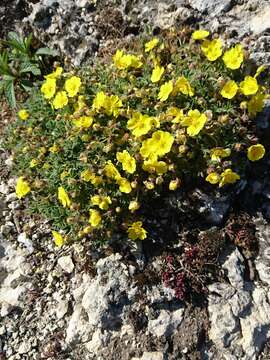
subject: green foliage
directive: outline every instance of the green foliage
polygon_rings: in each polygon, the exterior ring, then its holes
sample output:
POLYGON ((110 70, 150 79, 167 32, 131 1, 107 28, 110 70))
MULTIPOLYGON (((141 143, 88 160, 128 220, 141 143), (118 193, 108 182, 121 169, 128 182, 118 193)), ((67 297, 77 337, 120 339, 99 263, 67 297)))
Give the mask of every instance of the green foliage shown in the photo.
POLYGON ((0 54, 0 93, 4 94, 10 106, 14 108, 16 104, 15 90, 20 88, 28 92, 33 86, 35 81, 41 76, 41 72, 44 72, 45 68, 44 56, 57 56, 56 52, 47 48, 41 48, 35 51, 32 46, 32 34, 24 38, 19 36, 16 32, 10 32, 6 41, 2 41, 2 50, 0 54))
POLYGON ((245 64, 242 49, 237 48, 237 60, 242 59, 237 69, 233 70, 229 66, 235 66, 234 55, 229 53, 229 61, 225 61, 210 42, 203 43, 205 54, 198 42, 192 41, 189 29, 178 32, 169 32, 157 40, 133 45, 131 50, 117 51, 112 60, 97 59, 94 66, 79 69, 76 76, 59 68, 47 76, 41 87, 41 92, 34 90, 24 105, 27 114, 9 128, 7 147, 13 152, 16 172, 24 182, 16 191, 21 197, 27 194, 29 184, 32 211, 41 213, 52 220, 54 230, 61 230, 70 240, 85 236, 93 241, 104 242, 117 232, 134 240, 147 238, 147 230, 143 226, 143 209, 149 199, 160 197, 165 193, 176 190, 192 183, 209 182, 209 192, 212 185, 224 189, 239 180, 243 174, 247 160, 247 148, 252 155, 252 162, 264 156, 264 148, 260 144, 257 149, 249 147, 254 143, 253 120, 256 113, 262 110, 264 100, 268 95, 268 90, 264 82, 255 80, 264 69, 254 70, 245 64), (234 81, 233 87, 227 85, 228 81, 234 81))

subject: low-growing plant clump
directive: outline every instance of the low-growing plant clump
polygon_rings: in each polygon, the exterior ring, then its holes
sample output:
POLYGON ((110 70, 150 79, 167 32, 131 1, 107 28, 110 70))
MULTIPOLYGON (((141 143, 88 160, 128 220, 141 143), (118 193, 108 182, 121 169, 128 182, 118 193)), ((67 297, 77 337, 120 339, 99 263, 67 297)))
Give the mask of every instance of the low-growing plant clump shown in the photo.
POLYGON ((264 66, 254 69, 248 60, 248 55, 239 43, 228 49, 221 39, 212 36, 205 30, 192 31, 184 29, 143 41, 132 50, 118 49, 109 62, 99 60, 92 66, 68 72, 58 65, 52 73, 46 75, 39 91, 35 90, 19 112, 17 122, 10 127, 7 146, 12 149, 16 172, 19 176, 16 191, 19 199, 29 195, 32 211, 41 213, 52 221, 53 235, 57 247, 77 238, 86 237, 98 243, 104 243, 116 233, 132 240, 145 240, 149 231, 145 226, 142 210, 148 201, 186 186, 192 182, 205 182, 225 190, 244 176, 247 162, 260 160, 265 155, 265 147, 259 143, 254 132, 256 114, 262 110, 269 91, 263 76, 264 66))

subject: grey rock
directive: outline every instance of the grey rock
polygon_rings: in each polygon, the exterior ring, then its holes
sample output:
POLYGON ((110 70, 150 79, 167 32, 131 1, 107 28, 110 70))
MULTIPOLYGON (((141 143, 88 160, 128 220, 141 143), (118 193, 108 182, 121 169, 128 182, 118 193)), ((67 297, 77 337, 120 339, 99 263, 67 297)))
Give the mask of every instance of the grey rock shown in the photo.
POLYGON ((74 264, 71 257, 71 256, 66 255, 68 256, 63 256, 58 259, 58 264, 64 272, 69 273, 69 274, 73 272, 74 268, 74 264))
POLYGON ((195 9, 203 13, 207 12, 206 13, 211 16, 215 16, 221 13, 221 12, 225 12, 229 10, 232 2, 231 0, 189 0, 189 4, 195 9))
POLYGON ((243 279, 245 267, 244 264, 244 259, 238 249, 236 249, 228 256, 226 260, 222 266, 227 272, 229 280, 232 286, 236 288, 243 288, 244 284, 244 280, 243 279))
POLYGON ((161 352, 144 352, 142 357, 141 360, 164 360, 165 358, 163 353, 161 352))
POLYGON ((2 242, 2 246, 4 247, 4 255, 1 259, 0 288, 0 296, 1 316, 5 316, 15 307, 19 307, 23 308, 24 304, 22 298, 22 296, 25 292, 29 286, 29 283, 25 280, 25 276, 29 268, 26 259, 26 253, 19 249, 15 249, 6 243, 2 242))
POLYGON ((169 336, 176 331, 177 328, 181 323, 183 319, 184 313, 184 308, 182 308, 170 313, 171 312, 162 309, 157 319, 151 320, 149 320, 148 325, 148 330, 149 332, 157 337, 165 336, 169 336))
POLYGON ((270 28, 270 20, 269 22, 270 16, 270 6, 265 6, 267 7, 262 8, 256 15, 251 18, 250 23, 250 30, 255 34, 259 34, 270 28))
POLYGON ((21 344, 20 345, 18 349, 18 353, 21 354, 28 354, 31 349, 31 345, 28 341, 28 343, 25 342, 21 344))
POLYGON ((32 241, 28 238, 26 233, 22 232, 24 233, 20 233, 17 238, 17 241, 26 247, 26 248, 30 254, 33 253, 34 250, 32 241))
POLYGON ((68 310, 69 305, 68 301, 64 300, 60 300, 57 305, 56 308, 55 313, 56 311, 56 315, 59 320, 63 318, 67 312, 68 310))
POLYGON ((17 196, 15 192, 11 192, 13 193, 9 193, 6 197, 6 201, 7 203, 17 200, 17 196))
POLYGON ((9 193, 9 189, 8 185, 3 182, 0 184, 0 193, 6 195, 9 193))
POLYGON ((218 350, 218 354, 215 355, 218 359, 223 357, 227 360, 238 359, 240 358, 244 360, 256 359, 259 351, 270 334, 270 316, 269 289, 261 287, 261 284, 253 283, 244 281, 243 274, 243 259, 237 248, 227 259, 223 265, 227 272, 230 284, 214 284, 209 287, 210 294, 208 299, 210 304, 208 308, 211 325, 209 336, 218 350))

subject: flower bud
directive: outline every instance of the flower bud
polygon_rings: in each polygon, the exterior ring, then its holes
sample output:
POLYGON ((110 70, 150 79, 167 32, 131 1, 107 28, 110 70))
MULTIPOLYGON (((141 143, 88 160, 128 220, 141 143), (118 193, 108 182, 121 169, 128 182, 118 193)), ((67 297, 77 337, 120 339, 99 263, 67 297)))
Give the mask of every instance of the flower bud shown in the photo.
POLYGON ((179 178, 178 178, 174 180, 172 180, 170 181, 169 186, 169 190, 174 191, 180 186, 181 182, 179 178))
POLYGON ((135 201, 131 201, 129 204, 129 209, 132 213, 139 209, 140 207, 140 205, 138 201, 134 200, 135 201))

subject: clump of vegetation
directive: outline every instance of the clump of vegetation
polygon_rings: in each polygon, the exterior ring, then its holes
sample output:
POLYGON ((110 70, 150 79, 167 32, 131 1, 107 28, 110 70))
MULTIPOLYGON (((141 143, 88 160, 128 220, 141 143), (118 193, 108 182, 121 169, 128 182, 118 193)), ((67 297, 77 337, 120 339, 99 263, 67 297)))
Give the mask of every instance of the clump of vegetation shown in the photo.
POLYGON ((173 290, 176 298, 188 301, 196 298, 196 296, 208 293, 207 292, 207 284, 219 279, 220 277, 219 268, 217 264, 219 256, 226 244, 224 233, 222 229, 211 228, 210 230, 199 232, 195 230, 189 232, 187 237, 184 242, 184 246, 178 250, 174 250, 173 254, 165 256, 163 261, 162 278, 164 286, 173 290))
POLYGON ((265 69, 261 67, 254 71, 248 64, 247 55, 239 44, 227 49, 220 39, 211 37, 208 31, 200 30, 194 32, 184 29, 178 32, 173 31, 140 44, 135 51, 117 50, 110 62, 97 61, 95 65, 72 72, 66 72, 58 66, 53 73, 46 75, 40 92, 34 91, 19 113, 18 121, 9 129, 8 147, 12 149, 16 172, 19 176, 16 191, 19 198, 29 195, 33 211, 41 213, 52 220, 55 243, 59 246, 70 240, 83 237, 103 243, 117 231, 132 240, 145 240, 148 232, 141 214, 145 203, 167 192, 177 191, 191 181, 207 181, 215 187, 225 188, 237 182, 244 173, 247 161, 258 161, 265 155, 265 149, 262 144, 258 144, 253 132, 254 116, 262 110, 269 91, 260 75, 265 69))
POLYGON ((45 69, 47 64, 44 58, 46 56, 57 56, 55 51, 45 47, 35 50, 33 47, 33 39, 32 34, 24 38, 14 32, 10 32, 6 41, 1 40, 0 49, 0 96, 3 92, 9 104, 13 109, 16 105, 16 100, 15 93, 20 87, 20 90, 28 92, 32 89, 34 83, 41 75, 45 69))

